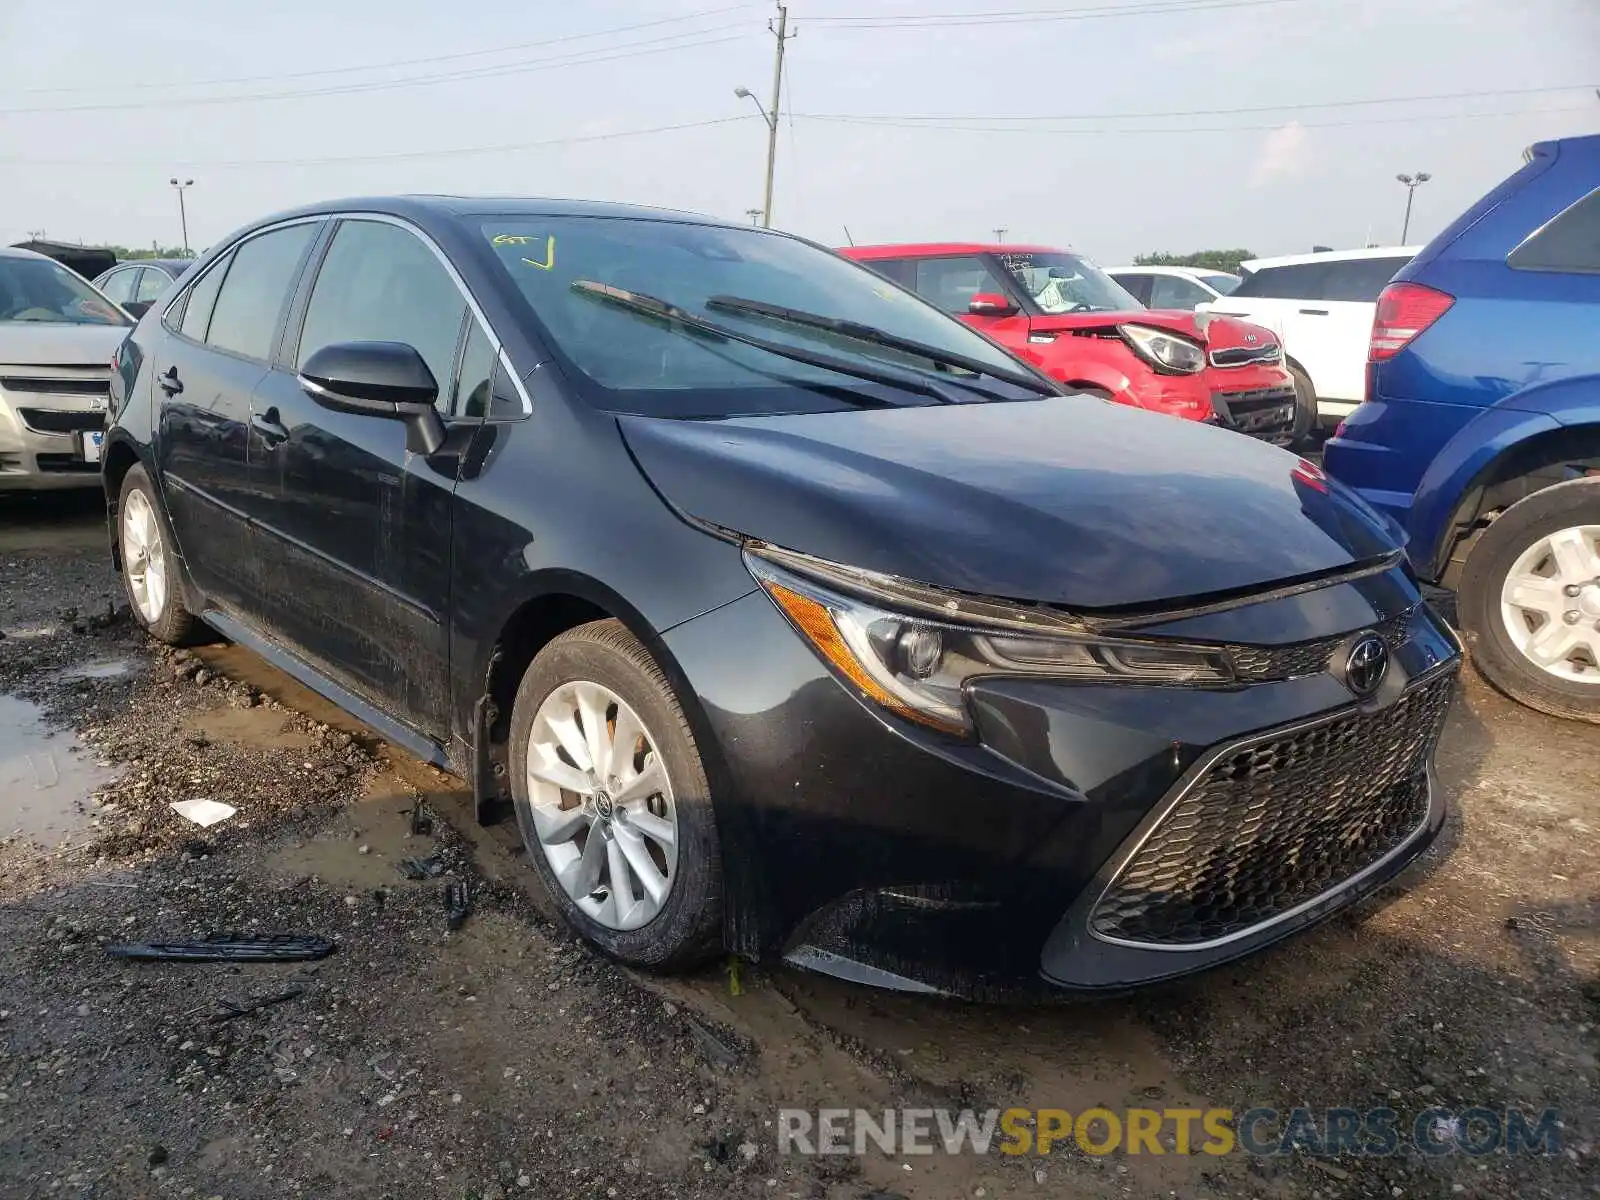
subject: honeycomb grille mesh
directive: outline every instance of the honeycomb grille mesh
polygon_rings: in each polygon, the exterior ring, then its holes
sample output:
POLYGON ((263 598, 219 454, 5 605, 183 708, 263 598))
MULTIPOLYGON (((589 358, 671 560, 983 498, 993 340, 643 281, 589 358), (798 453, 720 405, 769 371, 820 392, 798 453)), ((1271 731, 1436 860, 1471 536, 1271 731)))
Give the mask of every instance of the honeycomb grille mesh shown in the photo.
POLYGON ((1224 754, 1198 779, 1123 868, 1090 914, 1090 928, 1099 935, 1141 943, 1180 946, 1209 942, 1267 922, 1341 884, 1388 854, 1421 826, 1428 807, 1426 765, 1445 718, 1455 683, 1454 672, 1417 687, 1384 711, 1354 714, 1224 754))
MULTIPOLYGON (((1229 646, 1229 652, 1236 672, 1241 679, 1252 681, 1282 680, 1317 674, 1328 670, 1333 654, 1349 638, 1347 633, 1338 636, 1274 647, 1248 646, 1229 646)), ((1415 606, 1370 628, 1393 652, 1409 639, 1413 622, 1423 610, 1415 606)))

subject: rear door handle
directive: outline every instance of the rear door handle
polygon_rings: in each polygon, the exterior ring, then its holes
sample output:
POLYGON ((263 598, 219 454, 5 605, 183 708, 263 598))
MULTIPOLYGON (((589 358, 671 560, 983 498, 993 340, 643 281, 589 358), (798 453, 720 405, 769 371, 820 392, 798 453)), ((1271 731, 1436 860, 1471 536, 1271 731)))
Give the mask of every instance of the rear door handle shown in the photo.
POLYGON ((1323 309, 1317 309, 1303 308, 1298 310, 1301 315, 1307 315, 1324 316, 1329 315, 1329 310, 1323 309))
POLYGON ((184 386, 178 375, 177 369, 175 365, 165 373, 157 376, 157 382, 162 391, 170 396, 180 393, 184 390, 184 386))
POLYGON ((278 409, 270 406, 264 414, 254 415, 251 421, 252 429, 256 431, 267 445, 275 446, 289 439, 291 433, 281 422, 278 409))

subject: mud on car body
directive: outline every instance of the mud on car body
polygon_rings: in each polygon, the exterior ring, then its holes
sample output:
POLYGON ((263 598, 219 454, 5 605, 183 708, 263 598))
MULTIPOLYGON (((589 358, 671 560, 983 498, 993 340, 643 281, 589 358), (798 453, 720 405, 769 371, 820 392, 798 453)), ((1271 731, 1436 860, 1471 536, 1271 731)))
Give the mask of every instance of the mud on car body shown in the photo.
POLYGON ((900 988, 986 995, 1025 979, 1093 989, 1165 978, 1238 956, 1305 926, 1391 876, 1433 839, 1444 817, 1429 771, 1459 655, 1403 566, 1393 527, 1302 459, 1220 429, 1073 395, 919 299, 823 249, 785 235, 645 209, 542 201, 388 198, 309 207, 227 238, 142 320, 120 358, 105 475, 116 554, 139 618, 161 639, 183 641, 203 622, 258 651, 416 753, 469 779, 487 816, 508 789, 548 909, 619 960, 673 970, 728 949, 900 988))

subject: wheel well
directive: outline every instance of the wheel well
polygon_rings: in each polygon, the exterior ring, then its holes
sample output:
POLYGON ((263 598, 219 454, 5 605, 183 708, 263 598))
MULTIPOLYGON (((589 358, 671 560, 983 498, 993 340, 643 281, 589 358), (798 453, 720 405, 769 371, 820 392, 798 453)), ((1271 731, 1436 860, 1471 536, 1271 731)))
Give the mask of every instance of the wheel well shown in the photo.
POLYGON ((528 601, 515 611, 502 629, 491 658, 486 690, 490 703, 489 735, 491 743, 500 744, 508 740, 512 706, 519 686, 528 666, 543 647, 560 634, 580 625, 617 616, 589 600, 569 594, 550 594, 528 601))
POLYGON ((1311 385, 1314 393, 1315 391, 1315 385, 1309 372, 1292 356, 1284 354, 1284 362, 1286 366, 1302 374, 1311 385))
POLYGON ((1449 520, 1433 565, 1447 587, 1453 585, 1477 534, 1500 513, 1522 499, 1555 484, 1586 475, 1600 475, 1600 425, 1561 428, 1540 433, 1507 449, 1481 472, 1463 494, 1449 520))

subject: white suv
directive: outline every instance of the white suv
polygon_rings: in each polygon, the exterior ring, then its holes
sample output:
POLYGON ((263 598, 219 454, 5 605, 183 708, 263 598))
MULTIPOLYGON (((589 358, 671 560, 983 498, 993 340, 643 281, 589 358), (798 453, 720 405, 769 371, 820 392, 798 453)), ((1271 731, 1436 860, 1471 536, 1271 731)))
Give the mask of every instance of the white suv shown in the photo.
POLYGON ((1218 270, 1178 266, 1127 266, 1106 268, 1106 273, 1150 309, 1193 310, 1231 292, 1240 282, 1241 277, 1218 270))
POLYGON ((1367 354, 1378 294, 1391 278, 1417 254, 1419 247, 1388 247, 1265 258, 1244 262, 1245 280, 1231 293, 1209 303, 1208 310, 1243 317, 1277 332, 1297 387, 1315 396, 1321 421, 1332 425, 1346 416, 1364 399, 1367 354))

